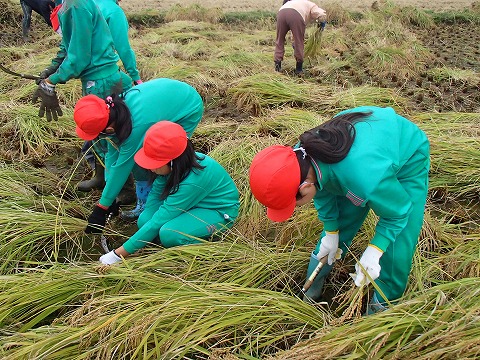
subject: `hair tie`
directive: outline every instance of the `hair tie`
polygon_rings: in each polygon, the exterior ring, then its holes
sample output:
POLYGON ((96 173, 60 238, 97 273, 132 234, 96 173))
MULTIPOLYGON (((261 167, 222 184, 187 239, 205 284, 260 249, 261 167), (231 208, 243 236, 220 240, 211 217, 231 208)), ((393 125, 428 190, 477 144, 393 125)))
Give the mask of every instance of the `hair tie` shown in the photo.
POLYGON ((105 101, 106 101, 107 106, 110 108, 110 107, 114 107, 114 104, 112 96, 107 96, 105 101))
POLYGON ((302 155, 302 159, 305 159, 308 154, 307 153, 303 147, 301 147, 293 149, 294 153, 296 151, 301 151, 303 156, 302 155))

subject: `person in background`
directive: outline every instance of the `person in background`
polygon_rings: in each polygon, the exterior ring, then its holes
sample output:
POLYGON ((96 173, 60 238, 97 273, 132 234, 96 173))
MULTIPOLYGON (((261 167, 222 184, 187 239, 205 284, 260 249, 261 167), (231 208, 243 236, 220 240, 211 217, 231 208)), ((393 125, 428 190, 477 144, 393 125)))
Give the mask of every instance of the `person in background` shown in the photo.
POLYGON ((295 207, 313 202, 324 227, 320 240, 311 255, 307 273, 307 279, 318 264, 320 259, 327 258, 327 264, 323 267, 306 293, 306 298, 317 301, 321 298, 324 281, 331 269, 339 248, 344 255, 371 208, 378 217, 375 234, 355 267, 354 281, 357 286, 366 285, 373 279, 386 297, 384 299, 376 289, 367 309, 367 313, 385 310, 387 301, 392 302, 401 297, 406 287, 416 246, 422 226, 428 187, 429 157, 429 142, 424 132, 413 123, 398 114, 391 108, 382 108, 365 106, 343 111, 327 122, 302 134, 297 145, 293 148, 286 146, 274 145, 263 150, 254 157, 250 169, 250 184, 253 195, 267 207, 267 216, 274 221, 286 221, 292 214, 295 207))
POLYGON ((116 199, 132 171, 135 182, 137 201, 135 209, 122 212, 122 218, 129 220, 136 219, 143 210, 151 185, 149 181, 149 172, 135 165, 134 156, 141 146, 146 132, 152 126, 162 120, 167 120, 177 123, 184 128, 188 136, 192 135, 203 115, 204 107, 202 98, 194 88, 188 84, 180 81, 164 78, 144 82, 119 95, 113 94, 103 99, 93 95, 88 95, 80 99, 75 106, 74 117, 77 135, 84 140, 92 140, 100 136, 107 138, 108 148, 105 159, 105 179, 106 183, 99 201, 88 219, 87 233, 102 233, 108 213, 116 213, 118 208, 116 199))
POLYGON ((223 167, 209 156, 196 152, 184 129, 178 124, 168 121, 160 121, 147 131, 142 147, 135 155, 135 162, 143 168, 151 170, 156 176, 145 208, 138 220, 138 231, 120 247, 100 257, 102 264, 113 264, 134 253, 148 244, 156 242, 166 248, 198 243, 232 227, 239 211, 239 193, 232 179, 223 167))
POLYGON ((304 49, 305 34, 306 26, 310 23, 316 21, 320 27, 325 28, 326 12, 311 1, 305 0, 285 0, 277 15, 277 26, 275 47, 274 58, 275 70, 281 72, 281 64, 283 60, 285 51, 285 38, 288 31, 291 31, 294 39, 294 55, 296 62, 295 74, 300 75, 303 73, 304 49))
POLYGON ((52 26, 50 18, 50 14, 55 6, 54 0, 20 0, 20 4, 22 9, 23 14, 22 25, 22 33, 24 41, 28 41, 28 35, 30 30, 32 10, 41 15, 48 26, 52 26))

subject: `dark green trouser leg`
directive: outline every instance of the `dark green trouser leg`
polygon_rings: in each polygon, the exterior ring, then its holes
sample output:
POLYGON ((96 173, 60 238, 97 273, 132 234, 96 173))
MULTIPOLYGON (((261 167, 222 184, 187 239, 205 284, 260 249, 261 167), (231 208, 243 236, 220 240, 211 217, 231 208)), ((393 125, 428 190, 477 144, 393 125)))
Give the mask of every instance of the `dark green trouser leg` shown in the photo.
MULTIPOLYGON (((303 300, 306 302, 311 302, 309 301, 317 302, 321 299, 324 282, 326 277, 330 272, 333 266, 327 264, 323 265, 323 266, 310 287, 306 292, 303 300)), ((319 261, 312 251, 310 258, 310 261, 308 266, 306 280, 312 274, 319 262, 319 261)))

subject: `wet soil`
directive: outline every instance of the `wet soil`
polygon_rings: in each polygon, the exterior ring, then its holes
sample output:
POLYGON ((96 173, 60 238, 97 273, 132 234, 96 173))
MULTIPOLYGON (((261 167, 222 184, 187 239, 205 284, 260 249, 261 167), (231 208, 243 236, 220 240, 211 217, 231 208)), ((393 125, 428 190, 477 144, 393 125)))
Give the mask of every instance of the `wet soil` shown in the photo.
MULTIPOLYGON (((457 79, 445 76, 441 77, 432 75, 432 69, 439 68, 447 68, 452 70, 480 72, 480 33, 477 26, 469 24, 441 24, 432 29, 410 28, 425 48, 432 54, 433 60, 425 64, 425 68, 416 76, 407 77, 394 74, 388 77, 382 77, 362 64, 351 66, 347 65, 335 71, 330 77, 337 87, 368 85, 397 89, 402 97, 408 99, 410 107, 417 111, 435 111, 476 112, 480 111, 480 83, 478 75, 469 79, 457 79)), ((326 60, 331 61, 333 57, 337 60, 348 62, 355 49, 340 49, 326 56, 326 60)), ((321 78, 321 76, 312 71, 309 76, 321 78)))

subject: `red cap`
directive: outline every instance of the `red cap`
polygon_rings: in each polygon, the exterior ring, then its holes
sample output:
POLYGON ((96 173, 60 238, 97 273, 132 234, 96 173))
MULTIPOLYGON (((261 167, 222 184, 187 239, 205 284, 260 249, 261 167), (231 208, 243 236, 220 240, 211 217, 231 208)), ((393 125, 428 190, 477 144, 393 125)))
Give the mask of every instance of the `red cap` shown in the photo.
POLYGON ((160 168, 172 160, 178 157, 183 153, 187 146, 187 134, 181 125, 168 121, 160 121, 149 128, 145 135, 143 146, 134 156, 135 162, 144 169, 148 169, 150 170, 160 168))
POLYGON ((85 140, 90 140, 94 139, 106 128, 109 119, 110 109, 104 100, 95 95, 91 94, 80 99, 76 104, 74 110, 74 120, 77 126, 76 128, 76 132, 79 137, 85 140))
POLYGON ((252 193, 258 201, 267 207, 267 215, 272 221, 281 222, 287 220, 293 213, 296 203, 296 196, 300 182, 300 167, 295 153, 291 147, 279 145, 273 145, 259 152, 254 158, 250 167, 250 185, 252 193))
POLYGON ((60 4, 55 7, 50 14, 50 20, 54 31, 57 32, 58 29, 60 25, 59 23, 58 14, 59 11, 62 6, 62 4, 60 4))

